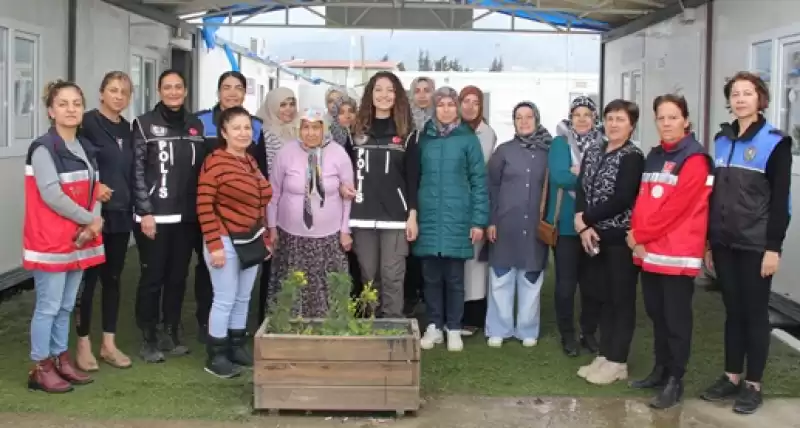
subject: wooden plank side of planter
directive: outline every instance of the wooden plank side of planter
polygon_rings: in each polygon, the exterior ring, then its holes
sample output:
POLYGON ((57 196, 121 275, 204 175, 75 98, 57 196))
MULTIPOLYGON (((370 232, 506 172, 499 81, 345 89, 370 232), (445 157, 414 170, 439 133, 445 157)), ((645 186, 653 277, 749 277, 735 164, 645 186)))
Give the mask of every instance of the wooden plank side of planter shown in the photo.
POLYGON ((254 376, 253 381, 255 385, 295 385, 318 386, 415 386, 419 385, 419 362, 407 361, 360 361, 356 362, 336 361, 294 361, 256 360, 253 372, 254 376))
POLYGON ((265 333, 266 320, 254 337, 255 360, 303 361, 419 361, 420 357, 419 336, 419 329, 416 320, 404 320, 380 320, 396 324, 400 327, 410 327, 410 334, 395 336, 330 336, 279 334, 273 334, 265 333))
POLYGON ((344 386, 256 385, 254 389, 254 408, 261 410, 302 410, 333 411, 416 411, 420 408, 419 386, 344 386))

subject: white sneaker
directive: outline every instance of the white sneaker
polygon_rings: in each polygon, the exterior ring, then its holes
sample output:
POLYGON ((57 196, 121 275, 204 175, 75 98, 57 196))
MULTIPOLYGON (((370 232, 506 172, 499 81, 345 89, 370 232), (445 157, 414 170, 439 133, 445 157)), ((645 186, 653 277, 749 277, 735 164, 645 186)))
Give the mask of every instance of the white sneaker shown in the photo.
POLYGON ((623 363, 618 363, 607 361, 594 370, 589 372, 585 378, 587 382, 597 385, 608 385, 618 381, 623 381, 627 379, 628 375, 627 368, 627 364, 623 363))
POLYGON ((432 349, 434 345, 443 343, 444 339, 442 330, 436 328, 435 324, 429 324, 423 336, 420 341, 420 345, 422 349, 432 349))
POLYGON ((498 348, 502 347, 503 342, 503 338, 501 337, 491 337, 487 340, 487 344, 489 347, 498 348))
POLYGON ((597 356, 590 364, 580 367, 577 373, 580 378, 587 378, 588 374, 597 369, 605 363, 607 362, 606 358, 602 356, 597 356))
POLYGON ((538 342, 537 339, 524 339, 522 342, 522 346, 527 348, 534 347, 536 346, 538 342))
POLYGON ((449 330, 447 333, 447 347, 448 351, 454 352, 463 351, 463 342, 461 336, 461 330, 449 330))

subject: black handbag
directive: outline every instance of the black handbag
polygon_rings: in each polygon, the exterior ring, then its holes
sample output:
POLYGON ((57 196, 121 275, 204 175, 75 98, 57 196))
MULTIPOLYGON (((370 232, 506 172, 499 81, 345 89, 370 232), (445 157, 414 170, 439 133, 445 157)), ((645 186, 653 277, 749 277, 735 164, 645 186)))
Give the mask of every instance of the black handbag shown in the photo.
POLYGON ((232 243, 239 260, 241 269, 243 270, 260 264, 267 258, 268 252, 262 235, 267 231, 260 220, 249 232, 228 232, 232 243))

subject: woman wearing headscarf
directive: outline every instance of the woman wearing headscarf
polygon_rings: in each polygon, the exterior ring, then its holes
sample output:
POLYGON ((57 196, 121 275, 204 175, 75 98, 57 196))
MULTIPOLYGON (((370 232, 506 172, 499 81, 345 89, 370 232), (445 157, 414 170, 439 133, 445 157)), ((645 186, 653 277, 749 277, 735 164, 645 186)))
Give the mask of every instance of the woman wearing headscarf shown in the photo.
POLYGON ((284 144, 291 141, 296 141, 298 133, 298 127, 296 122, 297 112, 297 100, 293 91, 285 87, 278 87, 269 92, 261 108, 257 111, 256 116, 263 121, 263 125, 267 165, 267 173, 271 172, 274 157, 284 144))
MULTIPOLYGON (((409 99, 413 125, 416 130, 423 131, 426 123, 433 117, 435 108, 433 101, 433 93, 435 89, 435 82, 430 78, 422 76, 414 79, 411 84, 408 96, 409 99)), ((413 317, 419 302, 423 296, 423 283, 420 260, 411 253, 406 259, 406 272, 404 280, 404 313, 406 316, 413 317)))
POLYGON ((325 96, 326 110, 325 119, 328 124, 332 123, 332 118, 333 116, 332 111, 334 106, 336 102, 346 95, 345 89, 336 86, 332 86, 326 91, 325 96))
POLYGON ((465 261, 475 257, 474 246, 483 239, 484 229, 487 225, 489 204, 486 183, 486 169, 480 142, 469 125, 461 120, 458 94, 451 87, 443 87, 434 92, 435 117, 426 126, 419 139, 420 161, 420 182, 418 195, 419 215, 419 235, 413 247, 414 255, 421 258, 426 300, 427 317, 429 324, 420 343, 424 350, 444 341, 443 329, 447 330, 447 347, 449 351, 461 351, 463 347, 461 333, 465 288, 465 261))
MULTIPOLYGON (((465 267, 465 298, 462 336, 471 336, 478 329, 484 327, 486 315, 486 290, 488 275, 487 259, 479 259, 482 253, 489 254, 483 248, 486 241, 481 241, 474 246, 474 257, 467 261, 465 267)), ((462 119, 476 134, 480 142, 485 163, 488 161, 497 142, 496 132, 486 123, 483 112, 484 94, 480 89, 474 86, 466 86, 461 90, 459 97, 462 119)))
POLYGON ((553 250, 556 270, 555 299, 555 311, 563 352, 572 358, 579 354, 579 343, 593 354, 599 350, 595 335, 599 316, 600 303, 592 299, 590 294, 581 291, 580 338, 580 342, 576 341, 574 323, 574 300, 579 281, 579 262, 583 253, 581 243, 573 224, 575 209, 575 193, 578 175, 582 158, 587 147, 599 143, 602 139, 602 133, 598 128, 598 115, 596 103, 590 97, 580 96, 572 100, 568 119, 563 120, 557 127, 557 136, 554 140, 548 156, 549 184, 549 193, 548 200, 554 202, 547 205, 547 223, 555 226, 558 234, 555 246, 553 250))
POLYGON ((324 111, 320 109, 306 109, 302 114, 300 122, 299 139, 284 146, 276 156, 270 178, 273 188, 273 196, 268 208, 268 222, 270 230, 270 239, 275 252, 270 283, 270 296, 275 296, 283 280, 293 271, 303 271, 309 283, 302 289, 295 315, 305 317, 325 317, 328 309, 327 275, 332 272, 344 272, 349 268, 345 252, 350 250, 353 242, 348 224, 352 202, 341 197, 339 190, 342 185, 353 186, 353 166, 344 149, 338 144, 331 144, 332 140, 324 122, 324 111))
POLYGON ((540 293, 547 261, 547 246, 536 237, 541 215, 541 200, 546 196, 544 192, 548 154, 552 140, 550 133, 542 126, 538 108, 534 103, 526 101, 518 104, 513 110, 515 138, 498 146, 490 159, 488 166, 490 197, 490 225, 487 231, 488 239, 492 244, 489 250, 490 284, 486 322, 486 332, 489 347, 500 347, 505 339, 515 337, 526 347, 534 347, 537 343, 540 331, 540 293), (517 300, 516 324, 514 318, 514 307, 515 295, 517 300))
POLYGON ((344 147, 350 157, 354 158, 353 132, 357 108, 356 100, 346 95, 344 95, 335 101, 329 111, 331 121, 330 124, 330 131, 333 141, 344 147))
POLYGON ((424 130, 425 124, 434 116, 435 108, 433 101, 433 94, 435 90, 435 84, 432 78, 422 76, 414 79, 411 84, 409 94, 413 122, 416 130, 424 130))
MULTIPOLYGON (((333 141, 344 147, 354 166, 355 164, 355 152, 353 140, 353 134, 357 109, 357 105, 355 100, 347 95, 344 95, 334 102, 332 107, 329 111, 331 118, 330 131, 333 141)), ((360 293, 362 286, 360 267, 355 253, 352 249, 347 252, 349 270, 353 283, 353 294, 360 293)), ((348 189, 340 189, 340 192, 344 198, 352 198, 355 194, 348 189)))

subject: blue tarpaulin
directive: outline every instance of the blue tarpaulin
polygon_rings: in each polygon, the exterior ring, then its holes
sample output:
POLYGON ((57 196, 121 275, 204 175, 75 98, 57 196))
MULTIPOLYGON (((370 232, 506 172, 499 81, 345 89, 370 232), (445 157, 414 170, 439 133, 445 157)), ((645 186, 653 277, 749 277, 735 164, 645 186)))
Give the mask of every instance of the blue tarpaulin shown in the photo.
MULTIPOLYGON (((498 13, 522 19, 550 24, 559 27, 599 31, 606 31, 611 28, 608 23, 586 18, 581 18, 573 14, 547 11, 535 12, 532 3, 516 0, 458 0, 464 4, 491 7, 498 13), (503 6, 513 6, 514 10, 502 10, 503 6), (523 6, 531 8, 531 10, 519 10, 523 6)), ((263 13, 285 9, 285 6, 269 0, 265 0, 259 4, 237 4, 219 9, 220 12, 227 12, 232 16, 244 16, 259 12, 263 13), (269 4, 274 6, 265 9, 269 4)), ((435 2, 430 6, 435 9, 435 2)))

